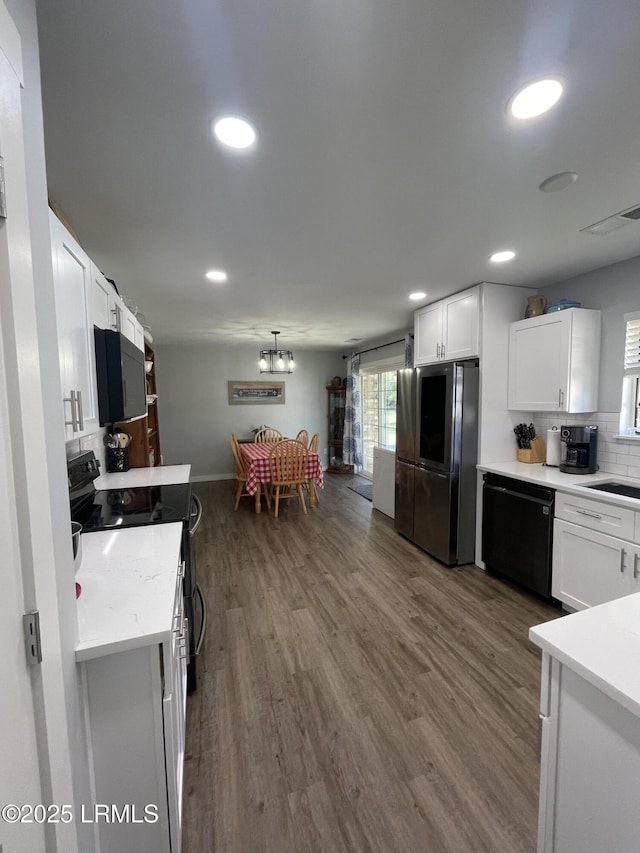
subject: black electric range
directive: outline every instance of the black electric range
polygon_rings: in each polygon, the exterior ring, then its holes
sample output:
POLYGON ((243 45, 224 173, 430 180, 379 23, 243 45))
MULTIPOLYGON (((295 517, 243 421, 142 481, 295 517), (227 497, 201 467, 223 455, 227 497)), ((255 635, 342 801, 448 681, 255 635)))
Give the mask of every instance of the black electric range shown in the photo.
POLYGON ((191 510, 191 489, 189 484, 170 484, 128 488, 121 488, 95 492, 91 501, 87 501, 74 513, 73 520, 82 524, 84 532, 105 530, 115 527, 133 527, 159 523, 188 522, 191 510))
POLYGON ((81 524, 83 533, 175 522, 182 523, 181 558, 184 563, 184 604, 189 633, 189 657, 187 671, 187 682, 190 693, 196 689, 196 657, 202 644, 206 620, 206 608, 203 595, 196 582, 196 566, 191 540, 200 522, 201 506, 188 483, 119 488, 96 491, 94 481, 99 475, 99 463, 92 450, 69 459, 67 464, 69 484, 71 519, 81 524))

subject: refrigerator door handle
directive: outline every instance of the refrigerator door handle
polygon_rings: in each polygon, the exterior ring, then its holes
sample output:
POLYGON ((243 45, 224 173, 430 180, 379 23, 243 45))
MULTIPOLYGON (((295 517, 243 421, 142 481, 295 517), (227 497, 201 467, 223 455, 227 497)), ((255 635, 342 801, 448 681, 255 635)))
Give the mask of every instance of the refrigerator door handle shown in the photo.
POLYGON ((423 464, 416 464, 419 469, 428 473, 432 476, 440 478, 445 479, 449 478, 449 473, 444 473, 436 471, 423 464))
POLYGON ((436 356, 439 360, 440 356, 440 346, 439 342, 436 346, 436 356))

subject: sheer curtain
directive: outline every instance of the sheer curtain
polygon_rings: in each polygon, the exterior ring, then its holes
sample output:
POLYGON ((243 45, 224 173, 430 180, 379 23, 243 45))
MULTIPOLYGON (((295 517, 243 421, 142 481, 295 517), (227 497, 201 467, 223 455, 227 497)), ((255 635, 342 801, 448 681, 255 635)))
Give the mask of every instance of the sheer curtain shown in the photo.
POLYGON ((362 424, 360 390, 360 354, 352 353, 347 360, 347 372, 343 445, 343 460, 345 464, 352 465, 356 473, 362 466, 362 424))
POLYGON ((413 368, 413 334, 407 333, 404 340, 404 368, 413 368))

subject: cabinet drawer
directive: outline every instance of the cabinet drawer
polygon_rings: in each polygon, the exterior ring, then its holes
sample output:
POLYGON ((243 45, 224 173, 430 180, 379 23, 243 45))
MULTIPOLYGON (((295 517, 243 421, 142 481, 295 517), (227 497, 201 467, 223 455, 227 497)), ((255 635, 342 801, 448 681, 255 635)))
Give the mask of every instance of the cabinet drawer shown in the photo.
POLYGON ((635 513, 630 509, 612 504, 558 492, 556 496, 555 515, 558 518, 624 539, 633 541, 634 535, 635 513))

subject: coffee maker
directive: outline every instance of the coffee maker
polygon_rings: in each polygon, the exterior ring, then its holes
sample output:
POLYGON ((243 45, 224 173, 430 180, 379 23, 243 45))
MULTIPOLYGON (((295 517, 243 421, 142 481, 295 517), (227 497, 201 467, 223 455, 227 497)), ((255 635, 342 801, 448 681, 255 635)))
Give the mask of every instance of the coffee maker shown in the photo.
POLYGON ((596 472, 596 467, 598 426, 586 426, 561 426, 561 440, 566 446, 566 452, 559 468, 560 472, 575 474, 592 474, 596 472))

